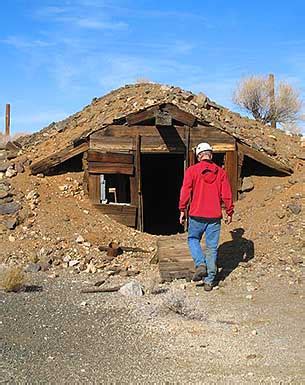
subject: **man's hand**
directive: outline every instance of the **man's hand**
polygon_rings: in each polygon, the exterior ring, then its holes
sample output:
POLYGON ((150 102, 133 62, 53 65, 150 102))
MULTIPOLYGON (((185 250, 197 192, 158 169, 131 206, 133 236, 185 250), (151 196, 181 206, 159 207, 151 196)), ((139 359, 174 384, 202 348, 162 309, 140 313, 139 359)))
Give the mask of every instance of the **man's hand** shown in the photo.
POLYGON ((228 216, 230 215, 226 215, 225 222, 227 224, 233 223, 232 222, 232 215, 228 216))
POLYGON ((180 217, 179 221, 181 225, 184 225, 185 219, 185 212, 180 212, 180 217))

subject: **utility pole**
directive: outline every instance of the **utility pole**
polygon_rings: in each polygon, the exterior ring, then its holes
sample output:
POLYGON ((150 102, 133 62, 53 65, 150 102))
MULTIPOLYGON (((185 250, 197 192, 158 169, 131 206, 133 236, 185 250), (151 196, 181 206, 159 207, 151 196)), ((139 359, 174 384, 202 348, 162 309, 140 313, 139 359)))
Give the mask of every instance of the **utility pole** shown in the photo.
POLYGON ((275 85, 274 76, 273 74, 269 74, 269 94, 270 110, 272 115, 271 122, 271 127, 276 128, 276 122, 274 114, 275 110, 275 85))
POLYGON ((8 137, 10 136, 10 104, 6 104, 6 108, 5 123, 5 136, 8 137))

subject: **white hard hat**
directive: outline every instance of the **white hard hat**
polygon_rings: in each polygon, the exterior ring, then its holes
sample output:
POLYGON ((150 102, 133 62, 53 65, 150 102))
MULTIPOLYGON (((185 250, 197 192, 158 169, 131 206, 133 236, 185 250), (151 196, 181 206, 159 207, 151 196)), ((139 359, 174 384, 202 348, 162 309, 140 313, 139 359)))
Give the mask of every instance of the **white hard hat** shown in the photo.
POLYGON ((204 143, 199 143, 196 148, 196 156, 198 156, 198 154, 204 151, 213 151, 212 147, 207 143, 203 142, 204 143))

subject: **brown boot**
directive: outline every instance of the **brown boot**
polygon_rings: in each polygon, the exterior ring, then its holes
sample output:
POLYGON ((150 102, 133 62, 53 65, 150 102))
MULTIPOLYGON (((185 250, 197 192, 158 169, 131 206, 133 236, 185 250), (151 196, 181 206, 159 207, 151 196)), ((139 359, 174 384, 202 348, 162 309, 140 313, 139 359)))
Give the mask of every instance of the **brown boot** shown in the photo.
POLYGON ((208 292, 211 291, 212 291, 213 287, 213 285, 212 284, 204 283, 204 290, 208 292))
POLYGON ((195 282, 201 281, 207 274, 207 270, 206 265, 202 264, 197 267, 193 276, 192 279, 195 282))

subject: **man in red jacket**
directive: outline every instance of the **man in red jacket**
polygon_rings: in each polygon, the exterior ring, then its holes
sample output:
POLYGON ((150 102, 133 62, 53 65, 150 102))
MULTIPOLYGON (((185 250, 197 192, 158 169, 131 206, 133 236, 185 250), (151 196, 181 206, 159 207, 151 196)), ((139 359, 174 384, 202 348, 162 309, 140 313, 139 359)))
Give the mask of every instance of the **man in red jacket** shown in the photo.
POLYGON ((227 216, 225 223, 231 223, 234 210, 232 199, 232 193, 227 174, 223 169, 212 162, 212 147, 207 143, 200 143, 196 148, 196 154, 199 162, 186 170, 180 194, 179 208, 180 212, 180 223, 183 224, 186 217, 186 210, 190 202, 189 215, 188 242, 191 254, 195 264, 196 270, 192 280, 197 281, 204 280, 204 289, 211 292, 217 271, 217 251, 220 233, 222 213, 222 203, 224 204, 227 216), (203 234, 205 234, 206 242, 206 253, 204 254, 200 244, 203 234))

